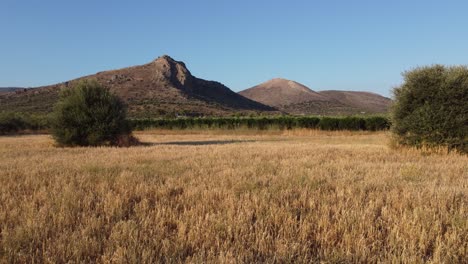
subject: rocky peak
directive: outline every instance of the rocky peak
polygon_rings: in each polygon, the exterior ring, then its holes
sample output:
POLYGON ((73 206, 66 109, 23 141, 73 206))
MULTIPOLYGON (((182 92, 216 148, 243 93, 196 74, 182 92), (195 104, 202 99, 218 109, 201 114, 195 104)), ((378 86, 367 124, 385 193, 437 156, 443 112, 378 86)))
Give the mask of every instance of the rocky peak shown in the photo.
POLYGON ((163 55, 152 62, 152 63, 155 68, 155 74, 158 79, 163 80, 168 80, 174 84, 177 87, 185 88, 190 89, 192 85, 194 78, 183 62, 174 60, 174 59, 167 55, 163 55))

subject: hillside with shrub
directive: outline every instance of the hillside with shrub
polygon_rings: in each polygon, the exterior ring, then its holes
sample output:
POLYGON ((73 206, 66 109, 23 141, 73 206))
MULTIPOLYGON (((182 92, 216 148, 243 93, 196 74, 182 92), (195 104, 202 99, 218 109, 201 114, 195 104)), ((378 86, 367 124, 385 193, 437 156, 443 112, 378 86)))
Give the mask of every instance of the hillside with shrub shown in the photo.
POLYGON ((237 114, 266 114, 279 113, 276 109, 251 100, 237 94, 219 82, 209 81, 194 77, 183 62, 177 61, 168 56, 164 55, 147 64, 115 70, 100 72, 96 74, 53 85, 7 93, 0 94, 0 111, 24 112, 33 113, 50 113, 59 97, 60 90, 72 87, 81 80, 92 79, 96 81, 118 96, 127 104, 130 117, 182 116, 223 116, 237 114))
POLYGON ((52 85, 27 89, 8 89, 0 93, 0 111, 48 114, 52 112, 54 104, 58 101, 60 90, 68 89, 80 81, 93 79, 121 98, 128 106, 128 115, 133 118, 146 118, 188 116, 197 117, 201 116, 268 115, 286 114, 299 115, 341 115, 386 113, 390 104, 390 99, 376 94, 347 91, 332 91, 316 92, 301 84, 293 81, 277 78, 238 93, 234 92, 219 82, 203 80, 192 75, 184 63, 164 55, 147 64, 107 71, 52 85))

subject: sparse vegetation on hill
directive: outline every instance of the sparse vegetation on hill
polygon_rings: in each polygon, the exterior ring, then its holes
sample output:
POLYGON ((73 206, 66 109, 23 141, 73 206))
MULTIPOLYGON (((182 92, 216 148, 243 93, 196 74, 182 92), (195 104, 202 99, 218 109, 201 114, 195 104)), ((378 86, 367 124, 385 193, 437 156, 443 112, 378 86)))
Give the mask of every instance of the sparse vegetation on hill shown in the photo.
POLYGON ((424 146, 442 146, 468 153, 468 67, 464 66, 452 67, 447 67, 440 65, 418 68, 404 73, 404 84, 394 90, 395 98, 395 104, 393 108, 393 130, 396 136, 397 143, 405 145, 415 146, 419 147, 424 146))
POLYGON ((0 94, 3 93, 7 93, 14 92, 26 89, 27 88, 15 87, 0 87, 0 94))
POLYGON ((248 98, 273 107, 290 114, 303 115, 347 115, 365 113, 375 114, 380 113, 380 114, 387 113, 391 103, 390 99, 374 93, 354 91, 324 91, 316 92, 305 86, 294 81, 278 78, 276 78, 240 92, 238 93, 248 98))
POLYGON ((283 107, 287 105, 313 101, 314 102, 326 102, 330 99, 320 94, 301 84, 290 80, 280 78, 276 78, 239 92, 239 94, 256 101, 275 107, 283 107))
POLYGON ((66 146, 83 146, 116 145, 127 144, 131 137, 131 128, 126 118, 126 109, 122 101, 108 90, 95 81, 83 80, 72 88, 62 90, 61 98, 55 107, 52 125, 52 135, 59 145, 66 146))
POLYGON ((241 114, 280 113, 276 109, 246 98, 234 92, 219 82, 203 80, 192 75, 184 63, 173 59, 168 56, 162 56, 147 64, 108 71, 99 72, 95 74, 53 85, 29 89, 15 93, 0 94, 0 111, 8 111, 38 113, 50 113, 53 109, 53 105, 57 102, 59 91, 64 88, 72 87, 78 82, 84 79, 94 79, 122 99, 128 106, 128 117, 138 118, 161 117, 178 115, 201 116, 227 116, 235 114, 241 114))
POLYGON ((11 93, 0 93, 0 111, 8 111, 46 114, 51 112, 59 97, 59 91, 63 88, 69 88, 84 79, 94 79, 120 97, 128 106, 128 116, 132 118, 148 118, 178 116, 222 116, 245 115, 276 115, 280 114, 307 115, 352 115, 364 112, 368 114, 385 113, 390 105, 390 99, 372 93, 331 91, 318 93, 299 83, 283 79, 275 79, 239 93, 234 92, 219 82, 203 80, 192 75, 184 63, 173 59, 168 56, 162 56, 147 64, 102 72, 57 84, 29 89, 21 89, 11 93))
POLYGON ((352 91, 325 90, 327 91, 319 91, 319 93, 333 100, 337 101, 346 106, 351 110, 371 113, 386 113, 389 111, 392 101, 390 98, 385 97, 378 94, 369 92, 352 91))

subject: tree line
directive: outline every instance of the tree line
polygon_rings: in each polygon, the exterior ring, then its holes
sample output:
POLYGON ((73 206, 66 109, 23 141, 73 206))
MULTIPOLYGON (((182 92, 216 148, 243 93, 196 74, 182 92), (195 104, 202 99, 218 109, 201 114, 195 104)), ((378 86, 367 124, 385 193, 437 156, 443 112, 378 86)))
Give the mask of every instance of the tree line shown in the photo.
MULTIPOLYGON (((372 131, 386 130, 390 128, 390 119, 385 116, 354 116, 332 117, 304 116, 269 116, 267 117, 203 117, 163 118, 131 119, 128 120, 130 127, 136 130, 159 129, 254 129, 261 130, 276 129, 283 130, 300 128, 305 129, 333 130, 372 131)), ((48 131, 52 126, 53 120, 53 116, 23 113, 1 112, 0 115, 0 134, 14 134, 20 132, 48 131)))
POLYGON ((158 119, 136 119, 130 120, 131 126, 137 130, 141 130, 158 128, 165 129, 255 129, 259 130, 276 129, 284 130, 301 128, 306 129, 333 130, 354 130, 371 131, 386 130, 390 128, 390 119, 384 116, 354 116, 332 117, 304 116, 270 116, 266 117, 213 117, 158 119))

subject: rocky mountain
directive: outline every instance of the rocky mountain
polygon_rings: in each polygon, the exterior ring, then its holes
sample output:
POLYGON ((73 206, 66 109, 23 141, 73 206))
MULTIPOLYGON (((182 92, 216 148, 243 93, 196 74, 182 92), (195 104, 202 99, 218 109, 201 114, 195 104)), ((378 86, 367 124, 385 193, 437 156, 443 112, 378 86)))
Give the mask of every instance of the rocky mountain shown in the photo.
POLYGON ((351 91, 325 90, 327 91, 320 91, 319 93, 335 100, 345 105, 358 109, 360 109, 365 112, 378 113, 383 113, 387 112, 392 102, 390 98, 385 97, 378 94, 369 92, 351 91))
POLYGON ((313 101, 320 101, 324 102, 330 100, 325 96, 320 94, 297 82, 280 78, 276 78, 240 92, 239 94, 256 101, 274 107, 281 107, 292 104, 313 101))
POLYGON ((18 87, 0 87, 0 93, 14 92, 17 91, 23 90, 26 88, 18 87))
POLYGON ((0 111, 43 112, 51 111, 61 89, 69 89, 73 84, 82 79, 95 79, 127 102, 129 109, 129 116, 134 117, 152 117, 170 115, 211 116, 217 116, 230 115, 236 113, 277 113, 276 109, 246 98, 234 92, 219 82, 209 81, 194 77, 183 62, 177 61, 168 56, 164 55, 147 64, 115 70, 101 72, 59 84, 29 89, 13 93, 0 94, 0 111))
POLYGON ((276 78, 240 92, 240 94, 250 99, 276 108, 282 111, 292 114, 317 114, 324 115, 343 114, 374 113, 383 113, 387 111, 392 100, 376 94, 364 92, 344 91, 328 91, 316 92, 304 85, 290 80, 276 78))

